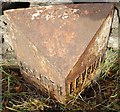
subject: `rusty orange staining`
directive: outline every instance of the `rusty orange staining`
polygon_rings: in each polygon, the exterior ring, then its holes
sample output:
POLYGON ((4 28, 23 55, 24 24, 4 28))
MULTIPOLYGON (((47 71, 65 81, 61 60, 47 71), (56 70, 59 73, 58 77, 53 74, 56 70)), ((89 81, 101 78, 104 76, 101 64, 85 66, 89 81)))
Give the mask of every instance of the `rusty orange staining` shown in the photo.
POLYGON ((113 4, 109 3, 84 3, 80 4, 74 4, 54 5, 46 6, 32 7, 24 9, 20 9, 8 10, 4 12, 4 13, 7 18, 9 26, 9 33, 13 42, 15 51, 16 51, 17 58, 20 63, 21 70, 23 77, 33 84, 46 93, 54 94, 54 98, 61 102, 61 103, 65 103, 66 96, 73 93, 77 90, 79 92, 86 87, 86 83, 90 83, 89 82, 94 79, 88 79, 87 75, 94 78, 95 74, 96 75, 94 71, 99 67, 99 63, 101 62, 101 58, 105 52, 107 43, 109 36, 112 20, 114 8, 113 4))

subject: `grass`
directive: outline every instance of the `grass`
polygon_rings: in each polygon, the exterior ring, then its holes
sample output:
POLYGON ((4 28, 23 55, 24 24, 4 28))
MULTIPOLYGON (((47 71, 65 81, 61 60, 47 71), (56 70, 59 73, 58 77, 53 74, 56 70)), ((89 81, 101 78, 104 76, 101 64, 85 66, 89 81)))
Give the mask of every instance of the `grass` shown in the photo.
POLYGON ((77 96, 70 96, 74 98, 68 102, 66 105, 63 105, 58 102, 43 95, 41 91, 36 88, 32 85, 26 82, 22 77, 18 68, 17 69, 13 69, 5 67, 2 68, 4 69, 1 69, 2 75, 3 75, 1 80, 2 82, 2 97, 0 97, 2 100, 2 112, 38 112, 42 111, 49 112, 53 111, 53 112, 57 111, 62 112, 108 112, 120 112, 120 102, 120 92, 119 90, 120 86, 119 82, 120 78, 119 69, 119 60, 118 56, 119 52, 118 51, 114 51, 111 49, 107 51, 107 56, 105 60, 100 66, 99 78, 96 80, 92 81, 90 85, 82 92, 77 96))
POLYGON ((81 92, 77 97, 77 98, 73 96, 70 97, 74 97, 72 101, 68 104, 67 103, 66 107, 68 110, 71 109, 76 112, 76 111, 87 112, 120 112, 120 93, 120 86, 119 82, 120 78, 119 69, 119 60, 120 60, 118 56, 119 52, 120 51, 114 51, 111 49, 109 49, 107 53, 107 57, 105 59, 101 64, 98 71, 99 71, 97 75, 98 75, 98 78, 91 82, 91 84, 84 90, 86 91, 81 92))

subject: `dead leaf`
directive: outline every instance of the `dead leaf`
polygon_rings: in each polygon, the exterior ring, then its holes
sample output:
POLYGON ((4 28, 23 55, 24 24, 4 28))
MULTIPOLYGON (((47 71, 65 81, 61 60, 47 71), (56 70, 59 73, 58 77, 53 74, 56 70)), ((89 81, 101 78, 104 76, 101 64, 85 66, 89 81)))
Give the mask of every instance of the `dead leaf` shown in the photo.
POLYGON ((22 90, 22 86, 20 85, 18 86, 16 86, 15 89, 17 93, 20 93, 22 90))

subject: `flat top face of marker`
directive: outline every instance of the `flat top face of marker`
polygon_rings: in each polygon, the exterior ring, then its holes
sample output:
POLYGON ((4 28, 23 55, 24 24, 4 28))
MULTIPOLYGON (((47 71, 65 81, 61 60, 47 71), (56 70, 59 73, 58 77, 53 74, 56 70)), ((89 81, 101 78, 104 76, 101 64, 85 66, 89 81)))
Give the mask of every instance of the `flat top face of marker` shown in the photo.
POLYGON ((106 4, 108 3, 103 4, 99 3, 95 4, 89 3, 91 4, 72 4, 60 5, 44 6, 34 7, 23 9, 9 10, 5 12, 5 14, 16 27, 34 44, 45 57, 55 68, 58 72, 60 72, 63 77, 66 77, 72 68, 78 60, 90 42, 93 37, 100 27, 112 9, 113 5, 111 4, 106 4))

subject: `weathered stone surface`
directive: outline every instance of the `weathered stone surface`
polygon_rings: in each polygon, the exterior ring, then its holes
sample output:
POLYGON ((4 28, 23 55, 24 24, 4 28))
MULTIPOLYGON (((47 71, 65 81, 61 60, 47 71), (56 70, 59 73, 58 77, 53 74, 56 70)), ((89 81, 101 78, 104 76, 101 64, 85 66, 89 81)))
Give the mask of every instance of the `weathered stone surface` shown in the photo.
POLYGON ((119 2, 120 0, 88 0, 90 1, 86 0, 2 0, 0 1, 9 2, 39 2, 44 3, 48 2, 53 3, 66 3, 77 2, 75 3, 80 2, 119 2))
POLYGON ((119 24, 120 17, 119 19, 120 15, 120 12, 117 11, 120 11, 120 3, 119 3, 117 4, 116 5, 116 6, 118 10, 115 10, 113 20, 111 31, 110 37, 108 43, 108 47, 115 49, 113 50, 118 50, 119 48, 119 36, 120 38, 119 30, 120 22, 119 24))
POLYGON ((0 37, 0 66, 12 66, 10 67, 17 66, 18 65, 16 60, 16 56, 14 52, 13 45, 10 37, 8 33, 7 26, 7 24, 6 19, 4 15, 0 15, 0 34, 1 32, 0 37))

